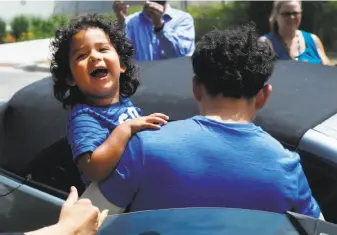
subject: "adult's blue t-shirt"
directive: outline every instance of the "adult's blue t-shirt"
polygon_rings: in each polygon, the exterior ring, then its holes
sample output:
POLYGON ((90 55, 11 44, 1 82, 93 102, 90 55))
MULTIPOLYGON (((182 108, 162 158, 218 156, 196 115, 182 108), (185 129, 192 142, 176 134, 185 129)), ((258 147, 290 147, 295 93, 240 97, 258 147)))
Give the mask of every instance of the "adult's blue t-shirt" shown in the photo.
POLYGON ((235 123, 222 123, 199 115, 185 120, 171 122, 157 131, 144 131, 137 134, 131 139, 119 164, 107 179, 99 184, 99 191, 110 204, 124 210, 129 204, 131 211, 173 208, 196 207, 218 207, 239 208, 261 210, 282 213, 286 211, 292 211, 318 218, 320 214, 320 209, 311 192, 297 153, 286 150, 280 143, 259 127, 252 123, 245 124, 235 123))

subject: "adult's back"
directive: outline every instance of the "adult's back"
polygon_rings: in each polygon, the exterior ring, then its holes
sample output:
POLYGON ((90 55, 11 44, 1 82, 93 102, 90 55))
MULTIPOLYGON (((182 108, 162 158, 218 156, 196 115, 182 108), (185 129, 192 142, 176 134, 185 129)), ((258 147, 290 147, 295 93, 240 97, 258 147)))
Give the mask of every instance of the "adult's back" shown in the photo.
POLYGON ((137 134, 130 142, 112 180, 106 180, 101 186, 101 190, 109 201, 117 202, 124 207, 132 201, 130 209, 136 211, 171 208, 192 207, 224 207, 263 210, 281 213, 292 210, 297 212, 315 217, 319 216, 320 211, 314 199, 307 193, 308 184, 301 168, 299 156, 295 153, 285 150, 281 144, 260 128, 251 123, 224 123, 201 116, 196 116, 186 120, 172 122, 163 127, 158 131, 147 131, 137 134), (111 190, 117 178, 130 182, 116 186, 116 190, 111 190), (132 199, 128 193, 128 189, 136 191, 136 198, 132 199), (127 193, 124 195, 117 195, 115 191, 127 193), (127 172, 133 172, 129 176, 127 172))

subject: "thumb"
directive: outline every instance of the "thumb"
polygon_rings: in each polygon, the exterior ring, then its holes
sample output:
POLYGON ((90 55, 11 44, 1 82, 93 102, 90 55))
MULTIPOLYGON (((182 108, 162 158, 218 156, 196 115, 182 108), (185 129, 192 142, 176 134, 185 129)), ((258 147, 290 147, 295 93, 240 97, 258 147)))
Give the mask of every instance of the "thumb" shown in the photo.
POLYGON ((110 211, 107 210, 105 210, 101 212, 98 219, 98 229, 100 228, 107 217, 108 216, 108 212, 110 211))
POLYGON ((73 205, 77 202, 78 198, 78 192, 76 188, 72 186, 70 190, 70 193, 67 199, 64 204, 65 205, 73 205))

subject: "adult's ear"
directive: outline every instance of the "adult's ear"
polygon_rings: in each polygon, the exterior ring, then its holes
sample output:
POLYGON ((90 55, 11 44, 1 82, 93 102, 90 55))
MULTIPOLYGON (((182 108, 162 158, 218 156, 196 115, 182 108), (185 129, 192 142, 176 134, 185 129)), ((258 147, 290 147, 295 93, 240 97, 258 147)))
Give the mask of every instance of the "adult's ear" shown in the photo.
POLYGON ((272 91, 272 85, 270 84, 266 84, 258 93, 256 96, 256 103, 255 101, 256 110, 263 108, 264 106, 267 102, 269 98, 272 91))
POLYGON ((195 100, 200 101, 202 97, 201 86, 200 82, 197 76, 194 76, 192 80, 192 85, 193 93, 195 100))

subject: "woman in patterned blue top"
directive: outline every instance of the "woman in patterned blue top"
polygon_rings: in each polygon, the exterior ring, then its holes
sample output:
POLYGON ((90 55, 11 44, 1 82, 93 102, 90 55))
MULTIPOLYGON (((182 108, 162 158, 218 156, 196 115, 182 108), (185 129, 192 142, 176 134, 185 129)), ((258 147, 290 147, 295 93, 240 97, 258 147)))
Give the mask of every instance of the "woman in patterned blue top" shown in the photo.
POLYGON ((278 55, 278 59, 283 60, 294 60, 303 61, 315 64, 320 64, 329 65, 330 62, 325 52, 324 47, 320 39, 314 34, 303 31, 298 29, 301 23, 302 13, 302 6, 301 1, 296 0, 288 1, 281 1, 279 0, 274 2, 273 10, 269 20, 271 25, 271 33, 268 34, 262 37, 262 40, 267 41, 276 53, 278 55))
POLYGON ((71 111, 69 115, 67 131, 68 140, 71 147, 74 159, 83 174, 85 181, 99 181, 105 178, 114 168, 117 164, 129 139, 134 133, 146 128, 160 129, 159 124, 166 124, 167 116, 163 114, 153 114, 147 117, 140 117, 141 113, 139 108, 134 107, 128 98, 135 93, 139 84, 137 73, 137 68, 132 58, 135 52, 133 46, 117 23, 113 23, 104 19, 100 16, 94 14, 81 16, 72 20, 67 28, 61 28, 56 31, 54 39, 51 44, 53 48, 53 59, 51 63, 51 71, 54 82, 54 95, 62 103, 64 108, 70 107, 71 111))

